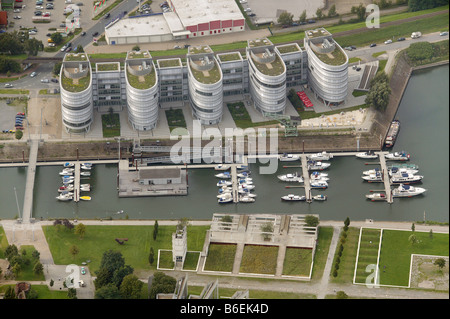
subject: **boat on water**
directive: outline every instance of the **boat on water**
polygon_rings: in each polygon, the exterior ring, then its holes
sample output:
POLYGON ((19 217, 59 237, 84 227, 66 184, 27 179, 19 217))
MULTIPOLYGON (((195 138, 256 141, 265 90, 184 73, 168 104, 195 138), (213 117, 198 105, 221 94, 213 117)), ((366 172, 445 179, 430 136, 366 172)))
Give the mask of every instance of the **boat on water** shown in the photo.
POLYGON ((84 171, 80 172, 80 175, 83 176, 89 176, 92 174, 89 172, 85 172, 84 171))
POLYGON ((387 170, 389 174, 392 178, 392 176, 398 174, 402 174, 406 173, 409 174, 413 174, 413 175, 418 173, 420 171, 416 169, 401 168, 395 167, 392 168, 387 170))
POLYGON ((333 158, 333 155, 326 152, 326 151, 322 151, 324 152, 318 153, 307 155, 307 157, 309 160, 320 161, 329 160, 333 158))
POLYGON ((69 191, 73 191, 74 189, 73 185, 68 185, 70 186, 63 186, 59 187, 58 192, 63 193, 61 192, 69 191))
POLYGON ((396 120, 392 121, 388 131, 387 136, 385 142, 385 146, 386 148, 390 148, 394 145, 400 129, 400 121, 396 120))
POLYGON ((287 154, 285 153, 279 157, 279 159, 281 162, 296 161, 300 159, 300 157, 299 155, 291 154, 287 154))
POLYGON ((90 201, 91 199, 91 197, 89 196, 80 196, 80 199, 86 201, 90 201))
POLYGON ((74 179, 63 179, 63 184, 73 184, 74 183, 74 179))
POLYGON ((80 191, 87 192, 91 191, 90 190, 90 187, 80 187, 80 191))
POLYGON ((330 163, 326 163, 319 161, 309 161, 308 160, 307 165, 308 170, 315 170, 319 171, 324 170, 331 166, 331 164, 330 163))
POLYGON ((88 184, 80 184, 80 187, 89 187, 92 185, 88 184))
POLYGON ((391 184, 404 184, 415 183, 420 182, 423 178, 423 176, 419 175, 415 175, 407 173, 403 173, 399 174, 396 174, 391 177, 391 184))
POLYGON ((241 164, 236 167, 238 170, 248 170, 248 165, 245 165, 241 164))
POLYGON ((59 175, 66 176, 71 176, 73 175, 73 171, 66 171, 62 170, 64 171, 59 172, 59 175))
POLYGON ((81 167, 81 169, 86 170, 91 170, 92 168, 92 166, 87 166, 84 164, 82 164, 81 167))
POLYGON ((250 203, 255 202, 255 198, 251 197, 244 195, 246 196, 242 196, 239 198, 239 202, 246 203, 250 203))
POLYGON ((410 169, 419 170, 419 166, 415 164, 409 163, 395 163, 397 164, 388 165, 387 168, 389 169, 393 169, 395 167, 401 169, 399 168, 403 168, 410 169))
POLYGON ((376 168, 374 169, 363 171, 363 175, 370 175, 381 174, 381 172, 380 168, 376 168))
POLYGON ((232 189, 230 188, 223 188, 219 189, 218 193, 221 194, 226 194, 226 193, 230 194, 232 193, 232 189))
POLYGON ((221 180, 217 183, 218 188, 219 187, 224 186, 231 186, 232 184, 232 182, 231 181, 221 180))
POLYGON ((392 196, 395 197, 411 197, 416 196, 422 194, 426 191, 426 189, 419 187, 415 187, 408 185, 400 184, 399 188, 394 188, 392 191, 392 196))
POLYGON ((366 197, 366 198, 371 200, 372 201, 385 201, 387 198, 385 194, 383 193, 375 193, 371 194, 367 194, 366 197))
POLYGON ((220 198, 228 198, 232 197, 231 198, 234 196, 230 193, 221 193, 223 194, 218 194, 217 196, 218 200, 220 198))
POLYGON ((231 166, 229 165, 219 164, 213 168, 217 171, 224 171, 229 170, 231 166))
POLYGON ((326 181, 318 180, 316 181, 311 181, 310 184, 311 188, 319 188, 324 189, 328 187, 328 183, 326 181))
POLYGON ((303 177, 301 176, 296 172, 294 174, 290 174, 280 175, 277 176, 278 179, 284 182, 295 182, 302 183, 303 181, 303 177))
POLYGON ((316 171, 315 171, 310 175, 310 179, 312 180, 316 180, 329 181, 329 179, 328 174, 324 173, 320 173, 316 171))
POLYGON ((237 177, 242 178, 248 178, 246 177, 250 176, 250 172, 240 172, 242 173, 238 173, 237 176, 237 177))
POLYGON ((357 153, 355 156, 359 158, 366 159, 374 159, 378 158, 378 155, 376 154, 372 151, 367 151, 369 152, 365 152, 357 153))
POLYGON ((408 161, 410 158, 410 154, 409 154, 404 151, 400 151, 402 152, 395 152, 387 154, 385 154, 385 158, 388 160, 401 161, 408 161))
POLYGON ((302 195, 302 196, 299 195, 290 194, 283 196, 280 198, 284 201, 304 201, 306 200, 306 196, 302 195))
POLYGON ((62 191, 60 195, 68 196, 72 196, 75 194, 72 192, 66 191, 62 191))
POLYGON ((320 195, 316 195, 312 197, 314 200, 319 201, 323 201, 327 200, 327 196, 322 194, 318 194, 320 195))
POLYGON ((215 177, 223 179, 229 179, 231 178, 231 174, 228 172, 225 172, 217 174, 216 173, 215 177))
POLYGON ((232 197, 228 197, 226 198, 219 198, 218 201, 219 204, 230 203, 234 202, 233 201, 233 198, 232 197))
POLYGON ((246 184, 251 185, 254 183, 252 182, 254 181, 245 179, 241 179, 239 180, 238 181, 239 185, 246 184))
POLYGON ((240 188, 238 191, 239 194, 247 194, 251 193, 252 190, 247 188, 240 188))
POLYGON ((69 201, 73 199, 73 196, 66 194, 68 195, 62 195, 62 194, 58 196, 55 198, 61 201, 69 201))
POLYGON ((75 164, 70 162, 67 162, 62 165, 65 167, 74 167, 75 164))
POLYGON ((249 184, 240 184, 239 187, 239 189, 247 189, 251 190, 255 188, 255 185, 249 184))
POLYGON ((381 174, 382 173, 376 173, 378 174, 374 174, 366 175, 362 176, 362 179, 366 181, 371 183, 372 182, 383 182, 383 178, 381 174))

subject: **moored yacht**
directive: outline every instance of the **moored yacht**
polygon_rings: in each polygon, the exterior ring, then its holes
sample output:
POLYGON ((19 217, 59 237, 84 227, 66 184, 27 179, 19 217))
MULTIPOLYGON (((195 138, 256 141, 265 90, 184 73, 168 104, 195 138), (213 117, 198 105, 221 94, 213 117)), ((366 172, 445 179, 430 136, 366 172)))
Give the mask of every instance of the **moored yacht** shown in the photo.
POLYGON ((217 174, 216 173, 215 177, 223 179, 229 179, 231 178, 231 174, 228 172, 225 172, 217 174))
POLYGON ((364 152, 358 153, 357 152, 356 157, 364 159, 374 159, 378 158, 378 155, 376 154, 372 151, 367 151, 369 152, 364 152))
POLYGON ((415 175, 407 173, 403 173, 401 174, 396 174, 392 176, 391 181, 392 184, 404 184, 415 183, 420 182, 423 178, 423 176, 419 175, 415 175))
POLYGON ((420 171, 416 169, 402 168, 394 167, 390 169, 388 169, 388 171, 390 176, 392 176, 398 174, 405 174, 403 173, 409 174, 413 174, 413 175, 419 172, 420 171))
POLYGON ((415 187, 408 185, 400 184, 400 186, 399 187, 392 190, 392 196, 395 197, 411 197, 416 196, 422 194, 426 191, 426 189, 419 187, 415 187))
POLYGON ((280 175, 277 176, 278 179, 284 182, 295 182, 302 183, 303 181, 303 177, 301 176, 296 172, 294 174, 290 174, 280 175))
POLYGON ((224 171, 229 170, 231 166, 229 165, 219 164, 213 168, 217 171, 224 171))
POLYGON ((372 201, 385 201, 387 199, 385 194, 383 193, 372 193, 374 194, 370 194, 366 195, 366 198, 371 200, 372 201))
POLYGON ((299 195, 290 194, 283 196, 280 198, 284 201, 304 201, 306 200, 306 196, 302 195, 302 196, 299 195))
POLYGON ((400 151, 402 152, 395 152, 387 154, 385 154, 385 158, 388 160, 403 161, 408 161, 410 158, 410 154, 409 154, 404 151, 400 151))
POLYGON ((328 187, 328 183, 326 181, 318 180, 316 181, 311 181, 310 184, 311 188, 320 188, 324 189, 328 187))
POLYGON ((300 159, 300 157, 299 155, 291 154, 286 154, 286 153, 282 155, 279 158, 279 159, 281 162, 296 161, 300 159))
POLYGON ((329 160, 333 158, 333 155, 326 152, 326 151, 322 151, 324 152, 318 153, 307 155, 307 158, 310 160, 320 161, 329 160))
POLYGON ((332 165, 330 163, 326 163, 319 161, 308 161, 307 163, 308 167, 307 166, 308 170, 322 170, 326 169, 332 165))

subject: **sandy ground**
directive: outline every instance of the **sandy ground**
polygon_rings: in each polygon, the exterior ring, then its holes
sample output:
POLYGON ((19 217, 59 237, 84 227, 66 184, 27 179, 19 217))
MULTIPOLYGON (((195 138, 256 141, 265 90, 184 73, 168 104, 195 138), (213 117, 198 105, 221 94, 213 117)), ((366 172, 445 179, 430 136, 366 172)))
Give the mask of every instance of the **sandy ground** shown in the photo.
POLYGON ((40 134, 41 112, 42 110, 42 134, 47 136, 47 138, 54 139, 60 139, 62 131, 61 109, 60 102, 60 95, 37 95, 33 94, 28 103, 28 119, 30 126, 30 134, 40 134))

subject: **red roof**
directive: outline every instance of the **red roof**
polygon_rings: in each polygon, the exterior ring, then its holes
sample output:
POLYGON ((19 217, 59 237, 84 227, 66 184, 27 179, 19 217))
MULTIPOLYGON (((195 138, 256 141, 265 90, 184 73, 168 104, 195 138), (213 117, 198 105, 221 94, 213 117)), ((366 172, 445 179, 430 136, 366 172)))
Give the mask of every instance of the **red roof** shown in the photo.
POLYGON ((0 11, 0 25, 7 25, 8 21, 7 16, 7 12, 5 11, 0 11))

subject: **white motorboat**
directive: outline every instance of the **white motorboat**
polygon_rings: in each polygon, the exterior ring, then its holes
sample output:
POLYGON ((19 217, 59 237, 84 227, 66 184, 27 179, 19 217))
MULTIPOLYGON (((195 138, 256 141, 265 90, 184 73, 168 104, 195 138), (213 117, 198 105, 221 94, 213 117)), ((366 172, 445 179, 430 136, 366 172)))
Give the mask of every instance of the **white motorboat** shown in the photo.
POLYGON ((311 181, 310 184, 311 188, 320 188, 324 189, 328 187, 328 183, 325 181, 317 180, 319 181, 311 181))
POLYGON ((327 196, 322 194, 318 194, 320 195, 316 195, 312 197, 314 200, 319 201, 323 201, 327 200, 327 196))
POLYGON ((89 184, 80 184, 80 187, 89 187, 89 189, 91 185, 89 184))
POLYGON ((376 169, 372 169, 364 171, 363 170, 363 175, 368 175, 381 174, 381 170, 378 168, 374 168, 376 169))
POLYGON ((410 154, 408 154, 404 151, 400 152, 397 152, 386 154, 385 157, 387 160, 404 161, 408 161, 410 158, 410 154))
POLYGON ((224 186, 231 186, 232 184, 232 182, 231 181, 221 180, 217 183, 218 188, 219 187, 224 186))
POLYGON ((372 151, 367 151, 369 152, 364 152, 358 153, 357 152, 356 157, 364 159, 374 159, 378 158, 378 155, 376 154, 372 151))
POLYGON ((287 154, 285 153, 279 157, 279 160, 282 162, 294 161, 298 161, 300 158, 300 156, 299 155, 291 154, 287 154))
POLYGON ((74 167, 75 164, 70 162, 67 162, 62 165, 66 168, 67 167, 74 167))
POLYGON ((83 164, 81 165, 81 169, 86 170, 91 170, 92 168, 92 166, 87 166, 83 164))
POLYGON ((248 165, 245 165, 241 164, 236 167, 238 170, 247 170, 248 169, 248 165))
POLYGON ((414 186, 400 184, 400 186, 399 187, 392 190, 392 196, 395 197, 411 197, 416 196, 422 194, 426 191, 426 189, 418 187, 412 187, 414 186))
POLYGON ((90 190, 90 188, 88 187, 80 187, 80 191, 85 192, 89 192, 90 190))
POLYGON ((219 189, 218 193, 221 194, 226 194, 226 193, 230 194, 232 193, 232 189, 230 188, 225 188, 227 189, 220 188, 222 189, 219 189))
POLYGON ((74 183, 74 179, 63 179, 63 184, 73 184, 74 183))
POLYGON ((307 165, 308 170, 322 170, 326 169, 332 165, 330 163, 326 163, 318 161, 308 161, 307 163, 308 167, 307 165))
POLYGON ((72 175, 64 175, 63 174, 62 179, 74 179, 74 176, 72 175))
POLYGON ((303 178, 304 177, 300 176, 297 172, 293 174, 289 174, 281 175, 277 176, 278 179, 284 182, 296 182, 301 183, 303 182, 303 178))
POLYGON ((60 196, 72 196, 75 194, 72 192, 66 191, 62 191, 64 192, 61 192, 60 196))
POLYGON ((241 181, 251 182, 254 180, 252 178, 248 177, 243 177, 238 180, 241 181))
POLYGON ((92 174, 89 172, 85 172, 84 171, 80 172, 80 175, 83 176, 89 176, 92 174))
POLYGON ((218 203, 222 204, 225 203, 229 203, 233 202, 233 198, 231 197, 227 198, 220 198, 218 199, 218 203))
POLYGON ((73 174, 73 172, 68 171, 64 171, 64 170, 60 172, 59 171, 59 175, 66 176, 72 176, 73 174))
POLYGON ((293 194, 287 194, 289 195, 282 196, 281 199, 285 201, 304 201, 306 200, 306 196, 295 195, 293 194))
POLYGON ((246 194, 251 193, 251 190, 246 188, 242 188, 238 190, 238 193, 241 194, 246 194))
POLYGON ((243 173, 239 173, 238 172, 237 177, 242 178, 248 178, 249 175, 250 177, 250 173, 248 172, 241 172, 243 173))
POLYGON ((314 181, 320 180, 325 181, 329 181, 329 177, 328 176, 327 178, 328 174, 323 174, 318 172, 314 172, 310 175, 310 179, 314 181))
POLYGON ((218 200, 220 198, 233 198, 232 194, 230 193, 225 193, 217 195, 218 200))
POLYGON ((414 169, 404 168, 393 167, 393 168, 388 169, 389 174, 392 178, 392 176, 398 174, 402 174, 406 173, 409 174, 413 174, 413 175, 418 173, 419 171, 418 169, 414 169))
POLYGON ((229 170, 231 166, 229 165, 220 164, 216 166, 213 168, 217 171, 224 171, 229 170))
POLYGON ((239 185, 248 184, 248 185, 252 185, 253 183, 253 181, 244 179, 240 179, 238 182, 239 185))
POLYGON ((69 201, 73 199, 73 196, 66 194, 68 195, 62 195, 62 194, 58 196, 55 198, 61 201, 69 201))
POLYGON ((81 165, 88 166, 92 167, 93 164, 89 162, 84 162, 86 163, 82 163, 81 165))
POLYGON ((255 188, 255 185, 247 184, 240 184, 239 187, 239 189, 247 189, 251 190, 255 188))
POLYGON ((407 173, 403 173, 401 174, 396 174, 392 176, 391 181, 392 184, 404 184, 415 183, 420 182, 423 178, 423 176, 419 175, 415 175, 407 173))
POLYGON ((362 176, 362 179, 369 182, 383 182, 383 179, 381 174, 379 172, 378 174, 374 174, 366 175, 362 176))
POLYGON ((370 199, 372 201, 385 201, 387 198, 385 194, 383 193, 372 193, 374 194, 370 194, 366 195, 366 198, 370 199))
POLYGON ((329 160, 333 158, 333 155, 325 152, 326 151, 322 151, 324 152, 318 153, 307 155, 307 157, 309 160, 320 161, 329 160))
POLYGON ((225 172, 217 174, 216 173, 215 177, 223 179, 229 179, 231 178, 231 174, 228 172, 225 172))
POLYGON ((250 203, 255 202, 255 198, 254 198, 247 196, 242 196, 239 198, 239 202, 248 203, 250 203))

